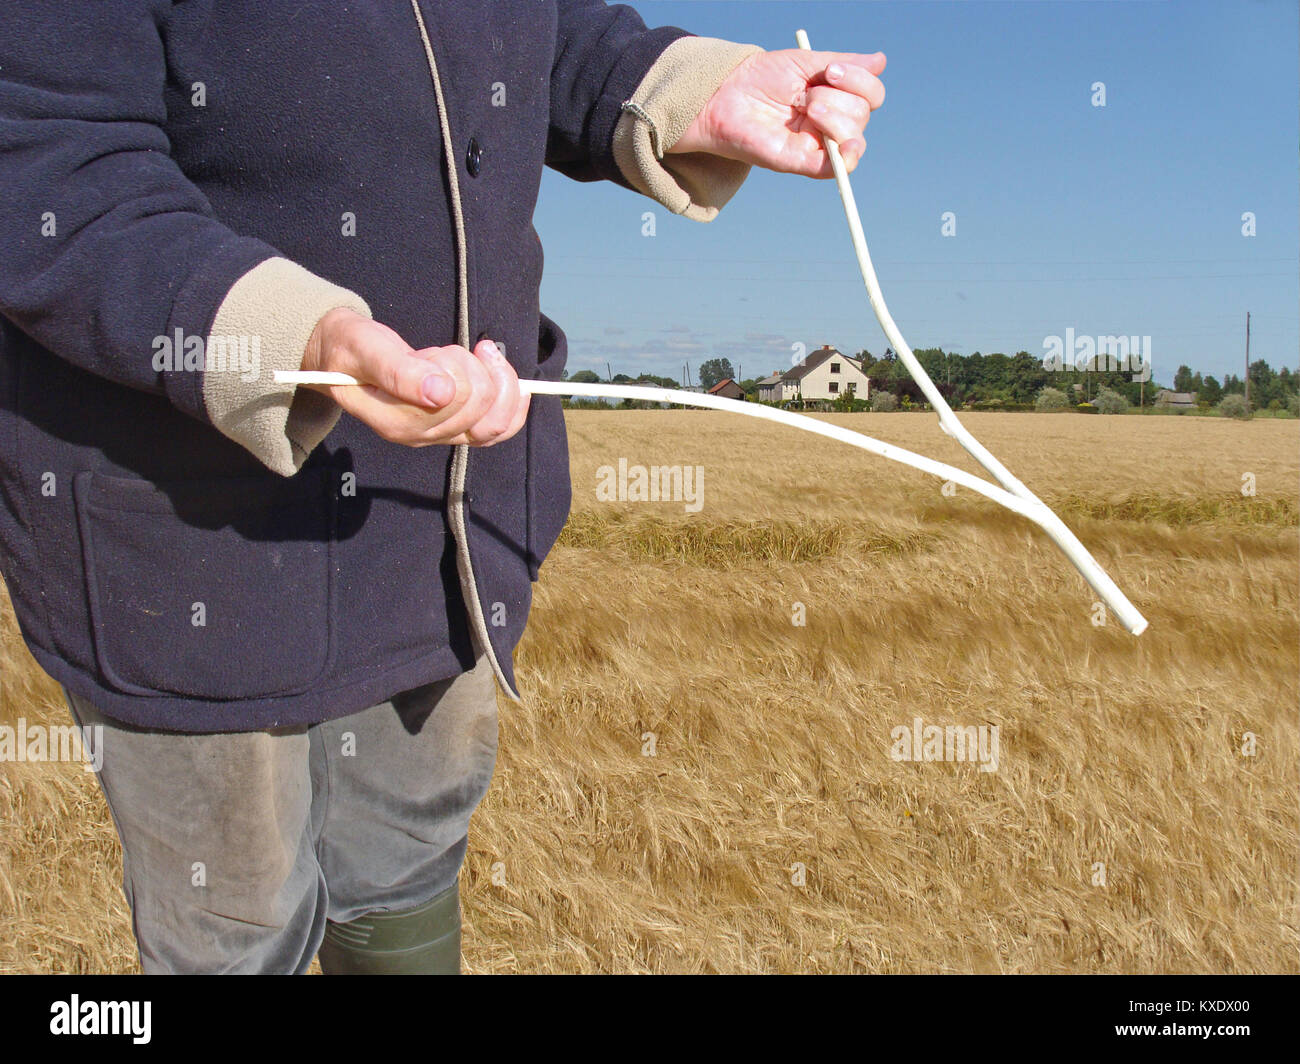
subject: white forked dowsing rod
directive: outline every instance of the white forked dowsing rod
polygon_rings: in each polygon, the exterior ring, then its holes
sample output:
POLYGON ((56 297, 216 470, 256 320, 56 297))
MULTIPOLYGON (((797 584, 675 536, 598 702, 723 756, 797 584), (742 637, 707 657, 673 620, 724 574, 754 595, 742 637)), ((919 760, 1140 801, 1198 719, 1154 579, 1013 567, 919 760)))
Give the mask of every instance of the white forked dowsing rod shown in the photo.
MULTIPOLYGON (((848 174, 835 140, 824 137, 859 265, 873 311, 888 340, 939 417, 941 429, 960 443, 999 483, 1001 488, 962 470, 842 427, 790 411, 704 394, 641 385, 585 384, 567 381, 519 380, 522 393, 643 400, 727 411, 774 422, 817 434, 904 464, 969 489, 1032 521, 1045 531, 1131 634, 1140 635, 1149 624, 1061 519, 970 434, 951 409, 909 347, 888 310, 873 267, 848 174)), ((346 385, 360 384, 354 377, 340 373, 275 371, 276 383, 346 385)), ((799 48, 812 49, 806 31, 797 31, 799 48)))

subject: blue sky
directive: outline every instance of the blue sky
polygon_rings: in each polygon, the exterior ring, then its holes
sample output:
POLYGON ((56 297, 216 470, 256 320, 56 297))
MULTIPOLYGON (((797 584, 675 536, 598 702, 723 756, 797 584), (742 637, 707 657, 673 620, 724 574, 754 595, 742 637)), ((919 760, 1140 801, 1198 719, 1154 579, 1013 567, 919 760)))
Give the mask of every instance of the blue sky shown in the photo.
MULTIPOLYGON (((1251 310, 1251 357, 1295 368, 1300 340, 1300 200, 1297 185, 1299 17, 1295 0, 1020 2, 714 0, 641 2, 632 3, 650 25, 677 25, 696 33, 785 49, 804 26, 816 49, 887 53, 886 102, 866 129, 867 155, 852 178, 877 272, 894 317, 913 348, 1041 353, 1048 335, 1149 334, 1156 381, 1168 384, 1180 362, 1216 376, 1243 372, 1245 312, 1251 310), (944 211, 956 213, 956 236, 940 235, 944 211), (1106 107, 1092 106, 1092 84, 1106 83, 1106 107), (1242 214, 1255 213, 1257 235, 1242 236, 1242 214)), ((547 170, 536 220, 547 254, 541 306, 570 336, 570 368, 680 377, 682 365, 725 354, 747 378, 790 366, 793 343, 881 353, 886 345, 861 286, 835 184, 756 170, 718 219, 706 226, 673 216, 650 201, 607 183, 579 184, 547 170), (642 212, 656 211, 656 236, 642 237, 642 212)))

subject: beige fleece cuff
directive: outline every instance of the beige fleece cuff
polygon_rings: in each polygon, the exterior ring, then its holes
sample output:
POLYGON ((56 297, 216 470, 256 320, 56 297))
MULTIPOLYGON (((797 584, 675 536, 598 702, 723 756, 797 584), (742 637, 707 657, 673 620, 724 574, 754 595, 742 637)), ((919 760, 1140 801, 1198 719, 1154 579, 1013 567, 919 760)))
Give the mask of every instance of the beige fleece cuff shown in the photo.
POLYGON ((334 426, 343 412, 329 397, 310 389, 273 383, 275 370, 300 370, 305 349, 318 321, 331 309, 345 307, 371 318, 369 306, 355 293, 330 283, 286 258, 271 258, 259 264, 235 282, 216 313, 208 340, 208 367, 204 376, 203 393, 206 410, 215 428, 242 445, 274 472, 291 477, 334 426), (212 357, 224 350, 225 359, 212 357))
POLYGON ((760 47, 710 38, 686 37, 674 41, 661 55, 623 107, 624 112, 615 130, 613 149, 615 161, 627 181, 640 192, 661 203, 672 212, 700 222, 710 222, 741 186, 750 171, 749 164, 701 152, 665 156, 666 151, 679 141, 725 79, 745 58, 763 51, 760 47))

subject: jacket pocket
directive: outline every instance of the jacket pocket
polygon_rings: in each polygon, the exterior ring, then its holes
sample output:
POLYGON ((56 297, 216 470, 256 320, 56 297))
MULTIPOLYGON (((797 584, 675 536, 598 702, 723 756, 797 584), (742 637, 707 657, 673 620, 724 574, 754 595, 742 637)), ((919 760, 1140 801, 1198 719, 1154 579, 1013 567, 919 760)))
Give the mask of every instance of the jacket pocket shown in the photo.
POLYGON ((239 478, 164 484, 85 472, 76 475, 74 488, 97 661, 106 680, 120 691, 140 695, 168 695, 211 700, 239 700, 296 694, 307 690, 332 667, 335 650, 333 552, 336 499, 324 470, 311 470, 289 479, 239 478))

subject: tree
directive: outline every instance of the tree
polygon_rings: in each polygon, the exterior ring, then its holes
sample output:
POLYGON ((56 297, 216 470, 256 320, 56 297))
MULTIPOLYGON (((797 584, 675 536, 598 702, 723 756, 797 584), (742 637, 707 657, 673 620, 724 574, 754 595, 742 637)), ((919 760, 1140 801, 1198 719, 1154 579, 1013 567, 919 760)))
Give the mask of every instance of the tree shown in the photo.
POLYGON ((1108 388, 1102 388, 1093 403, 1099 414, 1123 414, 1127 412, 1130 406, 1129 401, 1122 395, 1108 388))
POLYGON ((871 396, 870 405, 872 412, 889 412, 898 410, 898 402, 896 397, 892 393, 885 391, 877 391, 871 396))
POLYGON ((1266 361, 1261 359, 1250 363, 1249 371, 1251 402, 1254 407, 1259 408, 1266 407, 1269 400, 1273 398, 1279 398, 1275 373, 1266 361))
POLYGON ((1221 416, 1239 419, 1250 419, 1250 412, 1244 394, 1233 393, 1224 397, 1218 405, 1218 410, 1221 416))
POLYGON ((1066 410, 1069 406, 1069 399, 1063 391, 1052 387, 1045 387, 1039 393, 1035 402, 1035 409, 1039 412, 1053 412, 1066 410))
POLYGON ((989 392, 989 397, 1005 398, 1010 399, 1010 377, 1011 359, 1002 352, 994 352, 985 357, 984 364, 984 382, 989 392))
POLYGON ((699 368, 699 379, 702 386, 707 390, 711 388, 719 382, 728 378, 734 378, 734 370, 729 360, 725 358, 715 358, 702 363, 699 368))
POLYGON ((1177 392, 1184 393, 1190 392, 1194 390, 1194 383, 1192 370, 1186 365, 1180 365, 1175 374, 1173 381, 1173 390, 1177 392))
POLYGON ((1203 386, 1197 391, 1197 401, 1213 406, 1219 402, 1223 395, 1222 388, 1216 378, 1211 374, 1204 378, 1203 386))
POLYGON ((941 349, 935 348, 928 349, 918 349, 913 352, 915 357, 929 376, 933 379, 941 382, 945 380, 947 367, 945 354, 941 349))
POLYGON ((579 370, 568 379, 575 383, 585 384, 586 383, 600 383, 601 379, 594 371, 588 370, 579 370))

